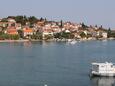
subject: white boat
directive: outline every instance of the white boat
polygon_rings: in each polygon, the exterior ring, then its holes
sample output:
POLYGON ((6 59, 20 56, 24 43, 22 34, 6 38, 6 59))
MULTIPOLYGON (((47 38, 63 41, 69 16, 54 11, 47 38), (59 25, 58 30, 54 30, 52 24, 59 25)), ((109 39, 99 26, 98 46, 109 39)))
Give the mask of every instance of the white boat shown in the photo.
POLYGON ((104 63, 92 63, 92 65, 91 76, 115 76, 115 65, 112 63, 106 62, 104 63))
POLYGON ((68 39, 68 43, 73 45, 74 44, 78 43, 77 42, 76 40, 68 39))
POLYGON ((76 44, 78 42, 74 40, 69 43, 71 44, 76 44))

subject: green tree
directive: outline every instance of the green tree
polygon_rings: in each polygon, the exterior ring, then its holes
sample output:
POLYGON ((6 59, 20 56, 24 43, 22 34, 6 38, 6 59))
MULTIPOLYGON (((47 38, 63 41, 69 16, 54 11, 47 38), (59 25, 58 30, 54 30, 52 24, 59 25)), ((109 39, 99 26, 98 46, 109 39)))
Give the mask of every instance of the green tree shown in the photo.
POLYGON ((24 38, 24 34, 22 30, 18 30, 18 35, 19 33, 20 38, 24 38))
POLYGON ((109 28, 107 32, 108 36, 108 38, 111 37, 111 29, 109 28))
POLYGON ((45 20, 41 17, 40 20, 41 21, 45 20))
POLYGON ((89 27, 83 23, 81 24, 83 29, 85 29, 89 27))
POLYGON ((67 39, 71 38, 70 37, 70 35, 71 33, 62 32, 61 37, 67 39))
POLYGON ((60 28, 63 28, 63 21, 61 19, 60 24, 60 28))
POLYGON ((58 38, 61 39, 62 37, 61 38, 61 33, 55 33, 54 36, 54 38, 58 38))
POLYGON ((36 31, 36 34, 35 32, 32 36, 31 34, 31 39, 42 40, 42 33, 41 33, 38 31, 36 31))
POLYGON ((33 34, 31 37, 31 39, 40 40, 42 40, 42 34, 40 33, 38 34, 33 34))
POLYGON ((96 28, 99 26, 95 25, 96 28))
POLYGON ((24 20, 26 20, 24 16, 16 16, 15 19, 17 23, 21 23, 22 25, 26 25, 26 21, 24 20))
POLYGON ((14 40, 18 40, 20 38, 19 35, 8 35, 9 37, 9 39, 14 40))
POLYGON ((30 16, 28 19, 28 20, 30 23, 30 25, 32 25, 36 23, 37 23, 38 19, 34 16, 30 16))
POLYGON ((45 37, 45 40, 53 39, 53 36, 51 35, 45 35, 44 39, 45 37))
POLYGON ((85 36, 87 35, 83 32, 79 35, 83 38, 87 37, 85 36))
POLYGON ((3 22, 8 22, 7 18, 4 18, 0 21, 3 22))

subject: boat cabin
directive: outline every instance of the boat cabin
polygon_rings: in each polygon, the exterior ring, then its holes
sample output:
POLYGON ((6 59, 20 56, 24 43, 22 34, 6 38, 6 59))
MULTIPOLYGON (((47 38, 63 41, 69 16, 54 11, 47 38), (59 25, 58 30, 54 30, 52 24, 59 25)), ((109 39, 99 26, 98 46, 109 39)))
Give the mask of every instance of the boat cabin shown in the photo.
POLYGON ((92 63, 92 73, 97 75, 102 74, 100 75, 105 74, 115 74, 115 65, 112 63, 107 62, 103 63, 92 63))

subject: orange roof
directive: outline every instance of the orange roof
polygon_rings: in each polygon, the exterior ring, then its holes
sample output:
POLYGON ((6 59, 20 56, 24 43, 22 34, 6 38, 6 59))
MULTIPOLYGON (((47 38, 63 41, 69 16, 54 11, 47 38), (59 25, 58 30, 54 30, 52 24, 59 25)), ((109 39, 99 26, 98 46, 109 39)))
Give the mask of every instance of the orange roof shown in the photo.
POLYGON ((16 35, 18 34, 17 30, 15 29, 8 29, 7 32, 7 34, 16 35))
POLYGON ((34 31, 30 28, 26 28, 22 30, 25 32, 32 32, 34 31))

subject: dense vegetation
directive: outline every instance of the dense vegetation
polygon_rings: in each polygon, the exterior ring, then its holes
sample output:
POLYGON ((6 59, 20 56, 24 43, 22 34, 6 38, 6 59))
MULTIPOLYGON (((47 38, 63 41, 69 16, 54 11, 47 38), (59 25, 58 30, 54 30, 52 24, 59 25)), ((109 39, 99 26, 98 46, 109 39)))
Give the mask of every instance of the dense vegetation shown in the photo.
POLYGON ((18 35, 11 35, 5 34, 1 32, 0 33, 0 40, 6 40, 4 39, 11 40, 17 40, 21 37, 18 35))

